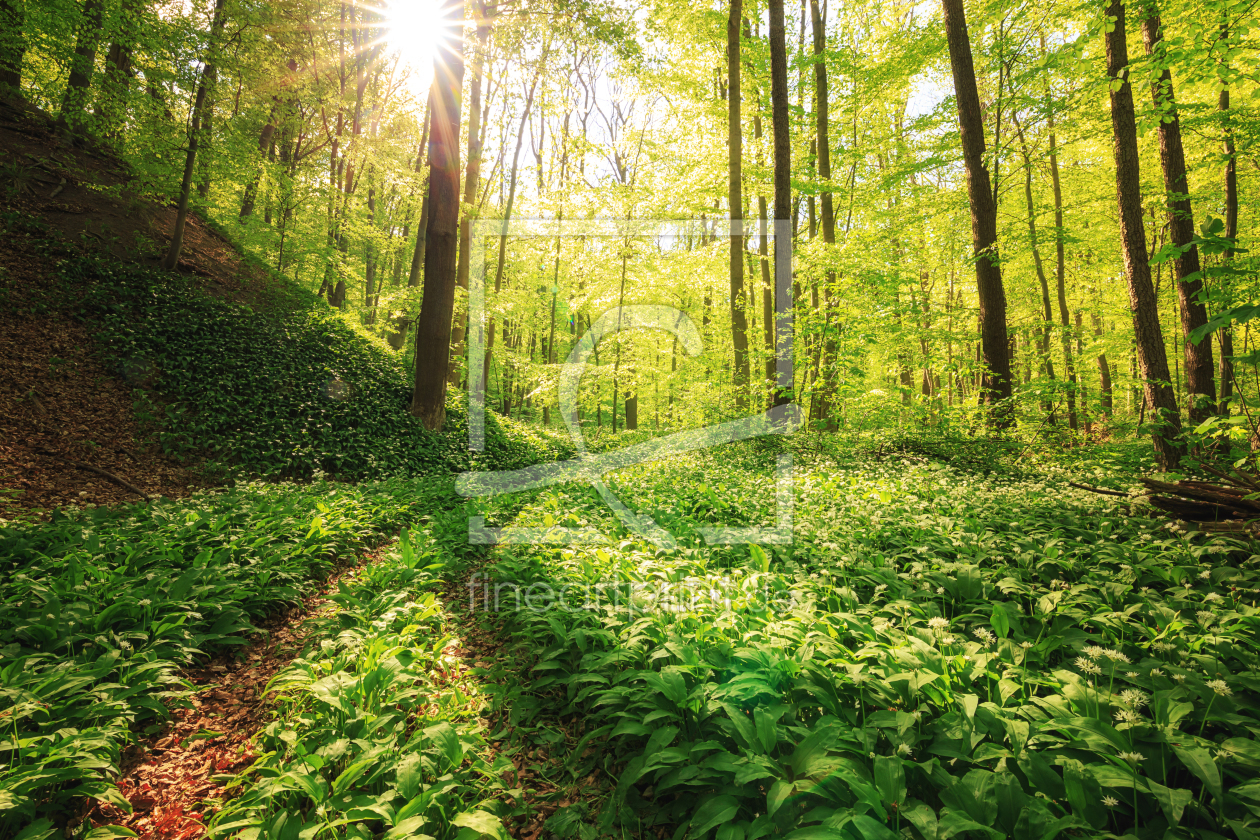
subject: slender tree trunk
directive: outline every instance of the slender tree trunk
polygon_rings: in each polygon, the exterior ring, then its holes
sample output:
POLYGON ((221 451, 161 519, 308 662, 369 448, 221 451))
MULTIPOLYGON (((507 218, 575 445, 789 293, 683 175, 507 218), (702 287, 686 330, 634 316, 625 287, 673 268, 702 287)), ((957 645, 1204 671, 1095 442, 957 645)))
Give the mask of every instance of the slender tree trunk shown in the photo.
POLYGON ((216 0, 213 14, 209 39, 201 76, 195 96, 185 164, 171 241, 161 267, 172 272, 178 265, 187 217, 204 107, 208 94, 207 89, 216 76, 215 62, 219 38, 223 27, 225 0, 216 0))
POLYGON ((93 75, 96 53, 102 28, 102 20, 104 9, 104 0, 85 0, 74 51, 71 61, 71 69, 62 101, 58 121, 59 129, 77 131, 81 129, 80 123, 85 109, 93 75))
POLYGON ((22 68, 26 49, 25 26, 25 0, 0 0, 0 86, 8 86, 14 94, 20 93, 22 68))
MULTIPOLYGON (((413 288, 420 285, 425 256, 425 250, 429 210, 430 187, 432 182, 432 172, 430 168, 422 193, 420 217, 417 226, 417 239, 412 255, 407 286, 413 288)), ((431 86, 425 110, 425 121, 415 169, 418 175, 422 170, 422 166, 429 163, 427 154, 429 133, 435 92, 431 86)))
MULTIPOLYGON (((810 0, 815 88, 815 103, 816 157, 818 176, 821 183, 820 216, 822 235, 826 247, 835 244, 835 219, 831 181, 829 125, 829 79, 825 60, 826 40, 824 21, 817 0, 810 0)), ((817 402, 817 418, 831 430, 835 427, 830 418, 833 382, 832 373, 835 361, 833 357, 834 343, 830 336, 832 324, 829 311, 824 318, 824 332, 816 349, 817 356, 815 386, 820 391, 817 402)), ((825 274, 822 302, 825 307, 835 281, 835 271, 828 270, 825 274)), ((811 203, 811 218, 814 209, 811 203)))
POLYGON ((1152 285, 1143 220, 1138 148, 1133 96, 1128 77, 1129 67, 1126 36, 1125 5, 1119 0, 1113 0, 1106 13, 1115 21, 1105 39, 1111 106, 1120 226, 1126 273, 1138 355, 1146 399, 1155 414, 1153 438, 1157 463, 1163 471, 1175 468, 1181 455, 1178 440, 1181 424, 1175 393, 1171 385, 1157 302, 1152 285))
POLYGON ((262 174, 262 169, 265 164, 265 156, 272 143, 276 126, 277 109, 274 104, 267 120, 260 133, 258 148, 264 159, 259 165, 259 170, 245 189, 239 214, 239 218, 243 219, 252 215, 254 211, 258 189, 262 174))
POLYGON ((1196 426, 1217 412, 1214 363, 1211 340, 1195 343, 1189 339, 1191 332, 1207 323, 1206 305, 1199 299, 1203 286, 1199 253, 1194 243, 1195 231, 1180 126, 1171 74, 1164 55, 1160 17, 1152 2, 1141 25, 1147 54, 1155 56, 1163 66, 1159 78, 1152 80, 1152 96, 1157 109, 1163 110, 1163 117, 1158 123, 1159 149, 1165 184, 1170 240, 1183 251, 1174 260, 1183 336, 1182 344, 1186 376, 1187 409, 1190 422, 1196 426))
MULTIPOLYGON (((431 431, 440 431, 445 421, 445 403, 454 300, 460 207, 459 186, 459 142, 461 127, 460 99, 464 73, 462 32, 454 30, 434 61, 434 85, 430 115, 430 214, 427 225, 422 306, 416 329, 415 380, 411 411, 431 431)), ((463 0, 444 0, 446 17, 457 20, 462 14, 463 0)))
MULTIPOLYGON (((1104 416, 1109 419, 1114 415, 1111 373, 1105 350, 1100 349, 1097 358, 1100 380, 1100 405, 1104 416)), ((1097 312, 1092 312, 1091 316, 1095 338, 1101 341, 1104 335, 1103 320, 1097 312)))
MULTIPOLYGON (((479 15, 472 52, 469 110, 469 129, 463 203, 470 208, 475 207, 479 186, 481 159, 482 77, 490 23, 485 12, 484 3, 478 3, 479 15)), ((468 287, 471 259, 471 247, 472 217, 465 216, 459 224, 459 250, 456 285, 466 291, 468 287)), ((460 357, 464 354, 465 332, 465 319, 461 318, 453 324, 452 341, 453 348, 448 375, 450 386, 457 387, 460 381, 460 357)))
MULTIPOLYGON (((793 215, 791 184, 791 146, 784 0, 769 0, 769 23, 771 91, 771 105, 774 158, 774 220, 791 222, 793 215)), ((791 272, 791 231, 787 238, 775 237, 775 269, 773 282, 764 292, 763 305, 767 343, 773 354, 767 365, 775 367, 768 371, 773 386, 773 405, 782 405, 791 402, 793 382, 790 377, 778 382, 778 356, 787 354, 791 336, 779 334, 775 320, 776 308, 773 302, 787 293, 785 283, 791 272)))
POLYGON ((958 106, 961 142, 968 183, 981 327, 981 342, 985 368, 983 376, 983 399, 993 407, 990 413, 990 423, 999 428, 1009 427, 1013 422, 1011 407, 1012 386, 1006 320, 1006 301, 996 243, 996 209, 988 172, 984 164, 985 144, 982 114, 962 0, 942 0, 944 19, 958 106))
MULTIPOLYGON (((1051 331, 1053 319, 1048 282, 1045 272, 1040 251, 1036 223, 1036 214, 1032 188, 1032 163, 1028 147, 1017 116, 1012 114, 1013 121, 1024 161, 1024 187, 1027 210, 1027 218, 1035 271, 1040 285, 1042 300, 1043 323, 1037 332, 1039 336, 1038 349, 1047 378, 1052 382, 1055 380, 1053 362, 1050 356, 1051 331)), ((1042 398, 1042 406, 1050 425, 1054 425, 1056 421, 1054 413, 1054 400, 1048 396, 1042 398)))
MULTIPOLYGON (((737 411, 747 411, 750 374, 743 274, 744 233, 743 228, 741 93, 741 49, 740 30, 743 0, 731 0, 727 31, 728 93, 728 198, 731 228, 729 266, 730 304, 734 358, 733 384, 735 389, 737 411)), ((616 419, 614 404, 614 432, 616 419)))
MULTIPOLYGON (((120 6, 117 34, 107 53, 105 73, 95 113, 101 122, 103 136, 115 139, 121 131, 126 114, 131 81, 135 74, 131 55, 139 37, 145 5, 144 0, 123 0, 120 6)), ((10 0, 0 0, 1 9, 10 0)))
MULTIPOLYGON (((519 158, 523 143, 526 123, 530 118, 536 89, 544 68, 550 45, 548 41, 544 46, 541 58, 527 94, 516 136, 516 142, 509 177, 508 191, 503 214, 503 227, 499 242, 494 286, 496 297, 501 293, 505 267, 508 225, 512 216, 518 181, 519 165, 519 158)), ((491 316, 488 323, 486 350, 483 373, 483 381, 488 389, 490 365, 495 343, 495 318, 491 316)))
MULTIPOLYGON (((1235 241, 1238 233, 1239 202, 1237 176, 1237 157, 1230 111, 1230 88, 1224 85, 1219 93, 1218 106, 1224 120, 1224 150, 1226 159, 1224 172, 1225 236, 1235 241)), ((1230 402, 1233 396, 1234 377, 1232 327, 1228 324, 1219 331, 1220 351, 1219 374, 1220 384, 1218 412, 1228 417, 1230 411, 1230 402)), ((1227 264, 1233 260, 1234 248, 1229 248, 1222 257, 1227 264)), ((1222 24, 1222 41, 1228 42, 1228 27, 1222 24)))
MULTIPOLYGON (((1079 429, 1076 406, 1077 376, 1071 342, 1070 317, 1066 300, 1065 277, 1065 233, 1063 225, 1063 205, 1055 130, 1054 114, 1048 75, 1044 79, 1045 101, 1047 120, 1050 168, 1054 207, 1056 265, 1056 285, 1060 327, 1060 338, 1064 360, 1065 375, 1068 383, 1067 402, 1069 427, 1073 431, 1079 429)), ((1042 55, 1046 53, 1045 36, 1040 34, 1042 55)))

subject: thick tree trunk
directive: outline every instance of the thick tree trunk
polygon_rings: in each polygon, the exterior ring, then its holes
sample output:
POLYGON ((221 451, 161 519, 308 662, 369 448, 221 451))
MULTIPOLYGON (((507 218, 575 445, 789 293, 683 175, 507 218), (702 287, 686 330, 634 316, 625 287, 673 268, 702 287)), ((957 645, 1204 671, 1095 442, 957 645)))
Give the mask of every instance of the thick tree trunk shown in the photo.
POLYGON ((1014 422, 1011 407, 1012 385, 1006 319, 1006 301, 996 243, 996 209, 988 172, 984 165, 985 144, 982 114, 962 0, 942 0, 942 4, 958 110, 961 142, 968 183, 981 329, 981 339, 984 367, 981 398, 991 406, 989 421, 994 427, 1007 428, 1014 422))
MULTIPOLYGON (((769 0, 769 23, 771 90, 771 105, 774 159, 774 217, 776 221, 791 221, 793 217, 791 185, 791 147, 784 0, 769 0)), ((779 334, 775 320, 776 308, 773 303, 786 293, 785 283, 791 272, 791 241, 775 235, 775 267, 773 284, 765 290, 763 304, 767 342, 774 352, 768 365, 774 364, 774 374, 769 377, 775 385, 773 392, 773 405, 782 405, 791 402, 793 382, 790 375, 778 382, 778 356, 786 356, 791 340, 789 335, 779 334)))
MULTIPOLYGON (((460 99, 464 73, 462 32, 455 30, 434 61, 434 85, 430 115, 430 213, 427 226, 422 307, 416 328, 415 381, 411 410, 431 432, 443 428, 454 300, 460 206, 459 185, 459 142, 461 127, 460 99)), ((444 11, 451 20, 462 16, 463 0, 444 0, 444 11)))
POLYGON ((1152 95, 1156 108, 1164 112, 1158 124, 1159 149, 1165 184, 1170 240, 1183 250, 1174 260, 1183 336, 1182 341, 1186 375, 1187 410, 1190 423, 1197 425, 1216 413, 1216 393, 1212 344, 1209 339, 1196 344, 1189 339, 1191 331, 1207 324, 1206 305, 1199 299, 1203 286, 1199 253, 1193 242, 1195 234, 1183 146, 1171 74, 1164 56, 1160 18, 1157 9, 1151 5, 1141 25, 1147 54, 1155 56, 1164 67, 1158 78, 1152 80, 1152 95))
POLYGON ((1155 294, 1152 286, 1143 220, 1138 147, 1133 97, 1129 77, 1124 3, 1114 0, 1106 11, 1115 24, 1105 37, 1107 69, 1109 79, 1120 228, 1138 356, 1147 404, 1152 408, 1153 438, 1157 463, 1163 471, 1175 468, 1181 455, 1178 441, 1181 425, 1175 393, 1171 384, 1155 294))
POLYGON ((25 26, 25 0, 0 0, 0 85, 9 87, 12 93, 20 93, 21 73, 26 49, 25 26))
POLYGON ((740 30, 742 9, 742 0, 731 0, 727 30, 728 102, 728 198, 731 227, 729 265, 730 305, 734 359, 733 384, 735 389, 737 411, 746 411, 748 407, 750 373, 743 273, 744 232, 742 186, 741 70, 740 66, 741 50, 740 30))
POLYGON ((96 52, 102 28, 104 0, 85 0, 74 51, 71 61, 71 69, 62 101, 57 124, 61 129, 78 131, 86 105, 94 68, 96 52))
POLYGON ((208 88, 216 77, 215 61, 219 38, 223 28, 225 0, 216 0, 203 69, 195 97, 184 169, 171 241, 161 267, 172 272, 178 265, 187 217, 204 109, 208 94, 208 88))

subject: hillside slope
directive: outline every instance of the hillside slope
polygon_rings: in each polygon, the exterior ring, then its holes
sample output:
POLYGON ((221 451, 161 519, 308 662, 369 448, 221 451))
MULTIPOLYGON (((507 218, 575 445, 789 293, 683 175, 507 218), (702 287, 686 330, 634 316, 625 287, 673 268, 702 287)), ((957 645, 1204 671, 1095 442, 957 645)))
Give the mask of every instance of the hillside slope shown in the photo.
MULTIPOLYGON (((244 259, 226 239, 192 216, 178 273, 157 270, 175 211, 130 193, 125 166, 101 150, 61 142, 47 117, 18 101, 0 103, 0 352, 0 517, 70 504, 104 504, 138 500, 142 494, 180 496, 193 487, 239 475, 304 478, 321 473, 349 480, 469 469, 463 410, 453 401, 445 432, 431 435, 407 412, 408 378, 397 355, 363 334, 320 299, 244 259)), ((516 466, 569 454, 564 443, 490 416, 485 465, 516 466)))

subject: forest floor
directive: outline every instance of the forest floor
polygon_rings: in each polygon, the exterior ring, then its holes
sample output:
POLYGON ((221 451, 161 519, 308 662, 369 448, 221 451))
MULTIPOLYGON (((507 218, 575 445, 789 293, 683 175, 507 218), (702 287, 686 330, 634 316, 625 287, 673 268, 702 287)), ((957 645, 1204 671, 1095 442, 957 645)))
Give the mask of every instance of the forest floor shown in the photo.
MULTIPOLYGON (((75 253, 107 254, 138 265, 157 266, 174 220, 174 209, 133 193, 125 167, 106 151, 60 137, 49 117, 18 100, 0 99, 0 212, 7 218, 34 217, 44 228, 36 238, 10 226, 0 238, 0 517, 70 505, 109 504, 139 499, 134 489, 73 463, 95 467, 150 495, 181 496, 203 483, 195 469, 157 453, 135 420, 133 390, 147 384, 132 372, 107 369, 94 357, 90 324, 74 319, 56 295, 56 266, 60 257, 75 253), (60 253, 52 253, 44 243, 50 237, 61 243, 60 253)), ((197 278, 198 285, 206 294, 262 307, 270 300, 271 276, 246 264, 235 249, 195 216, 189 216, 179 271, 197 278)))

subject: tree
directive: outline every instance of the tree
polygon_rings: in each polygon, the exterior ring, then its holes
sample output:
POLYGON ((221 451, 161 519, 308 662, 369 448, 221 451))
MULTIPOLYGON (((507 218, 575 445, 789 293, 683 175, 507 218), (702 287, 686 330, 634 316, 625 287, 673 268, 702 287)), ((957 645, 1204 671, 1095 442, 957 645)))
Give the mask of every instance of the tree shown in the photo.
MULTIPOLYGON (((791 174, 791 148, 788 95, 788 79, 784 4, 783 0, 769 0, 769 22, 771 93, 771 108, 773 128, 774 170, 774 216, 776 223, 792 219, 791 174)), ((774 275, 775 297, 785 294, 786 288, 780 286, 780 279, 790 276, 790 243, 779 236, 776 229, 775 244, 775 270, 774 275)), ((772 393, 775 406, 790 402, 791 380, 777 382, 772 393)), ((774 307, 766 306, 764 315, 767 339, 775 335, 774 307)), ((779 334, 775 346, 775 358, 787 353, 789 337, 779 334)))
POLYGON ((1190 422, 1197 425, 1216 413, 1216 392, 1211 341, 1193 342, 1189 334, 1207 324, 1207 310, 1201 296, 1203 285, 1198 248, 1194 241, 1195 234, 1187 173, 1180 126, 1170 69, 1166 60, 1159 12, 1152 1, 1141 24, 1147 55, 1158 58, 1161 71, 1151 84, 1152 97, 1160 118, 1158 125, 1159 148, 1165 186, 1170 240, 1178 249, 1174 262, 1183 333, 1183 349, 1186 375, 1187 407, 1190 422))
POLYGON ((744 224, 742 191, 741 58, 741 37, 742 0, 731 0, 727 29, 728 175, 728 199, 731 229, 729 267, 730 313, 734 359, 733 380, 737 411, 747 411, 750 373, 748 346, 748 334, 743 276, 744 224))
POLYGON ((982 356, 985 368, 982 380, 982 399, 993 407, 989 420, 998 428, 1008 428, 1014 420, 1008 403, 1012 394, 1011 370, 1006 321, 1006 300, 996 243, 997 233, 996 206, 984 160, 985 146, 983 122, 969 38, 962 0, 942 0, 945 27, 956 96, 961 142, 967 178, 980 319, 982 356))
POLYGON ((209 88, 215 80, 218 43, 224 24, 224 12, 225 0, 216 0, 213 12, 208 44, 194 101, 183 174, 171 241, 162 263, 164 270, 173 271, 177 267, 181 253, 198 150, 209 88))
POLYGON ((16 93, 20 92, 22 69, 26 49, 25 28, 25 0, 0 0, 0 86, 6 86, 16 93))
POLYGON ((63 96, 57 125, 63 130, 81 130, 81 121, 91 84, 104 9, 104 0, 85 0, 72 60, 70 73, 63 96))
POLYGON ((1175 394, 1171 384, 1157 304, 1153 288, 1142 216, 1142 202, 1134 102, 1130 84, 1124 3, 1114 0, 1107 9, 1108 22, 1105 39, 1107 73, 1109 84, 1121 240, 1138 357, 1146 402, 1152 411, 1153 438, 1157 463, 1164 470, 1174 469, 1180 458, 1178 439, 1181 425, 1175 394))
MULTIPOLYGON (((452 32, 434 60, 434 92, 430 116, 430 186, 429 191, 430 211, 425 236, 424 278, 421 311, 416 324, 415 375, 411 411, 430 431, 440 431, 444 425, 447 372, 449 363, 458 247, 461 112, 460 101, 464 72, 462 30, 452 32)), ((462 18, 463 0, 445 0, 442 8, 447 21, 462 18)))

